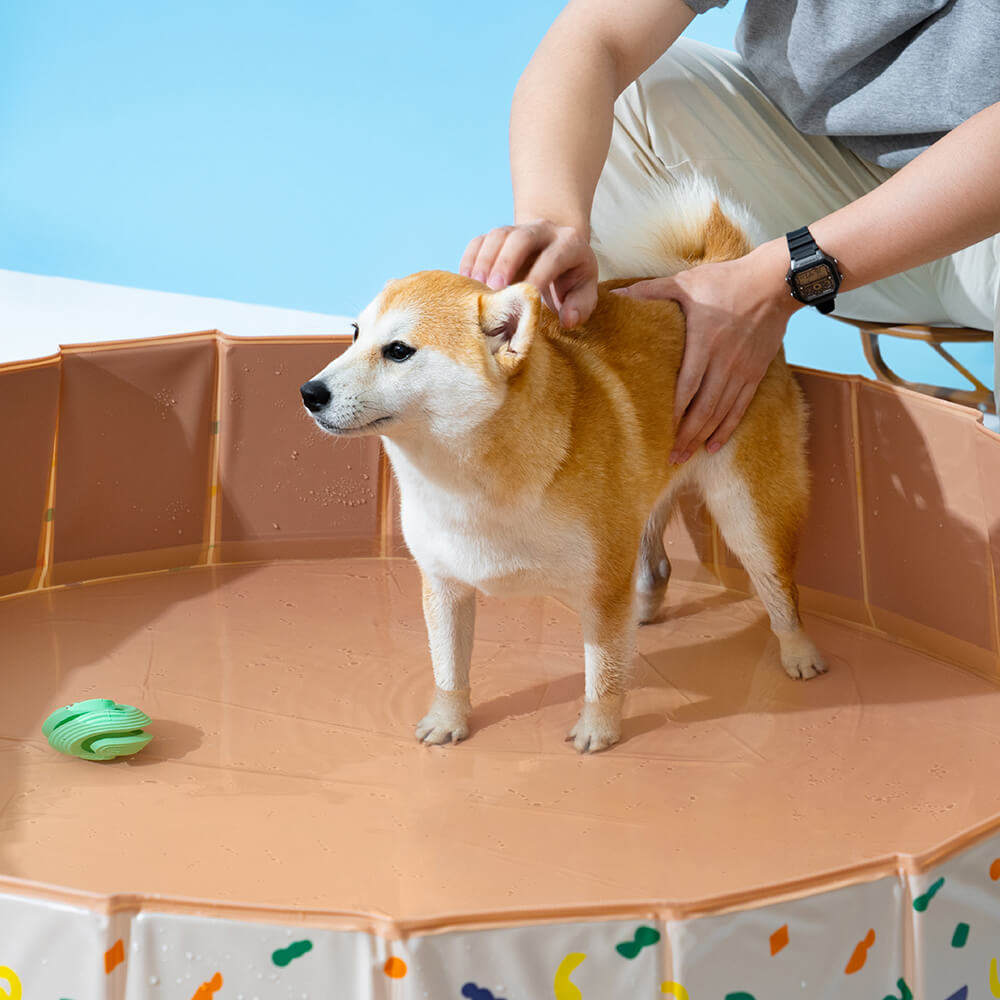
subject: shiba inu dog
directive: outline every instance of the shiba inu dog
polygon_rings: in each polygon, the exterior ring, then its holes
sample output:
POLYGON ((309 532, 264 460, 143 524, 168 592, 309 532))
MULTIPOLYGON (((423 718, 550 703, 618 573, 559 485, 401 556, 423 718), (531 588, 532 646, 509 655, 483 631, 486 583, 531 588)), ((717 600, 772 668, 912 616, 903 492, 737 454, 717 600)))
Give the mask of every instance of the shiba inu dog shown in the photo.
MULTIPOLYGON (((620 739, 623 698, 637 624, 657 613, 671 572, 662 539, 676 486, 696 483, 730 548, 742 562, 767 610, 785 671, 792 678, 810 679, 827 668, 800 623, 793 572, 797 535, 807 505, 806 414, 800 391, 781 354, 773 361, 740 425, 725 446, 711 456, 702 450, 682 466, 671 466, 673 390, 684 347, 684 315, 673 301, 639 301, 609 293, 619 282, 601 282, 596 310, 585 324, 567 331, 542 303, 537 289, 521 282, 495 292, 470 278, 432 270, 390 282, 356 320, 354 345, 300 388, 304 404, 319 427, 335 436, 380 434, 399 483, 403 535, 420 569, 436 694, 415 735, 426 744, 459 741, 469 735, 470 673, 476 593, 536 592, 553 595, 578 611, 582 622, 585 651, 585 700, 570 737, 579 752, 601 751, 620 739)), ((717 195, 687 191, 673 200, 671 219, 648 230, 646 273, 668 274, 697 262, 737 257, 751 249, 746 234, 717 195)))

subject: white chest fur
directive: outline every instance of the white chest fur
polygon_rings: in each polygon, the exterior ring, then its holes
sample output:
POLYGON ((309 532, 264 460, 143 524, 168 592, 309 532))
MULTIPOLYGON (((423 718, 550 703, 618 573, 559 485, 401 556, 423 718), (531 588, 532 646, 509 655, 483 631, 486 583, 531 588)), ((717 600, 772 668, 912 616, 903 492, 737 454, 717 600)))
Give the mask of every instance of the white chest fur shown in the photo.
POLYGON ((544 593, 574 598, 590 586, 593 572, 592 545, 581 526, 552 510, 541 495, 523 497, 518 503, 492 503, 484 494, 432 482, 389 445, 388 449, 400 489, 403 533, 409 549, 424 572, 443 579, 460 580, 488 594, 519 592, 544 593))

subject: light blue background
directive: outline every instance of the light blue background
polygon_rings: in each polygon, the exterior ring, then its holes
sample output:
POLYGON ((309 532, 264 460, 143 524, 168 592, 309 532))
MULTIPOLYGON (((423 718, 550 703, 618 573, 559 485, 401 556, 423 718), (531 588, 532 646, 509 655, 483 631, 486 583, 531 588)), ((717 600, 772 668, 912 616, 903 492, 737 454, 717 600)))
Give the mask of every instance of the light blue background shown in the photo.
MULTIPOLYGON (((510 98, 519 75, 562 3, 555 0, 516 0, 502 4, 361 2, 188 0, 159 3, 104 0, 0 0, 0 268, 340 314, 356 314, 388 278, 427 268, 456 269, 468 239, 511 218, 507 133, 510 98)), ((795 316, 785 345, 792 361, 835 370, 867 373, 856 332, 806 310, 795 316)), ((687 34, 729 48, 743 4, 735 2, 695 19, 687 34)), ((948 370, 926 349, 904 361, 909 376, 933 381, 948 370)), ((983 375, 991 369, 989 346, 963 354, 983 375)), ((892 345, 892 358, 908 347, 892 345)))

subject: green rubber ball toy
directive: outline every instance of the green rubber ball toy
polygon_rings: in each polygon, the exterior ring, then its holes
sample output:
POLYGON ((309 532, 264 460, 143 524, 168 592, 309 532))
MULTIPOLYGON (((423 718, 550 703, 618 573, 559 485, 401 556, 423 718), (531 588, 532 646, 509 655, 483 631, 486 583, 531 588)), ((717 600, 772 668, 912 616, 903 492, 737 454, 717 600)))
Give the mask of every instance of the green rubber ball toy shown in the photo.
POLYGON ((88 760, 103 761, 134 754, 143 749, 154 737, 141 729, 152 721, 144 712, 131 706, 117 704, 111 699, 92 699, 72 704, 53 712, 41 727, 51 746, 59 752, 88 760))

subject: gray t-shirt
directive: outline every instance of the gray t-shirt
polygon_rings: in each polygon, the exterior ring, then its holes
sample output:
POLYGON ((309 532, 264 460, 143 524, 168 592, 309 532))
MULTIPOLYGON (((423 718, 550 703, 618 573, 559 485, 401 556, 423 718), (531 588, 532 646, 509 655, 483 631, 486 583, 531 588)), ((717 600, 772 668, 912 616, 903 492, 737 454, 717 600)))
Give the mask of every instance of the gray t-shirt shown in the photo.
MULTIPOLYGON (((892 169, 901 167, 958 124, 1000 99, 1000 0, 748 0, 734 40, 751 77, 803 133, 833 136, 864 159, 892 169)), ((727 4, 728 0, 684 0, 697 13, 727 4)))

